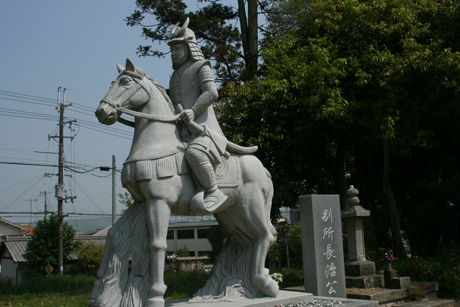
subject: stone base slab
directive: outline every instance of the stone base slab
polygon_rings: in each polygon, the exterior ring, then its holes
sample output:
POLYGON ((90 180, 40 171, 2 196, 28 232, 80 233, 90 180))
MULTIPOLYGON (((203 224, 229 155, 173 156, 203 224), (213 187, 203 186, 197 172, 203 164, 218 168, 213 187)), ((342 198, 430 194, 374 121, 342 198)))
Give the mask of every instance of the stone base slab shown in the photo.
POLYGON ((246 299, 235 302, 221 302, 199 303, 188 303, 188 299, 165 302, 165 307, 199 307, 197 306, 206 307, 274 307, 282 304, 286 305, 290 303, 294 304, 314 302, 314 300, 327 300, 338 301, 346 303, 346 307, 378 307, 379 305, 377 301, 361 300, 346 298, 325 297, 315 296, 311 294, 299 291, 302 287, 295 287, 296 291, 286 291, 284 290, 280 291, 277 298, 268 298, 246 299))
POLYGON ((371 261, 363 260, 365 261, 358 261, 346 262, 345 265, 345 275, 348 277, 353 277, 376 275, 376 270, 375 263, 371 261))
POLYGON ((390 287, 388 288, 395 289, 407 289, 411 284, 411 282, 410 277, 401 277, 397 278, 391 278, 390 281, 390 287))
POLYGON ((407 290, 405 289, 398 289, 394 290, 388 289, 390 290, 384 290, 379 292, 369 293, 347 293, 347 297, 349 298, 366 300, 370 300, 377 301, 381 304, 387 302, 396 301, 404 299, 407 297, 407 290))
POLYGON ((391 306, 393 307, 453 307, 457 306, 455 300, 443 299, 429 299, 425 298, 420 301, 413 301, 405 303, 397 304, 391 306))
POLYGON ((383 287, 383 276, 381 275, 372 275, 374 276, 353 277, 346 277, 346 287, 349 288, 358 288, 362 289, 377 288, 383 287))
POLYGON ((263 298, 244 299, 234 302, 214 302, 216 301, 193 303, 188 303, 188 299, 183 300, 169 301, 165 303, 165 307, 233 307, 273 307, 278 306, 281 304, 286 304, 290 303, 294 304, 304 302, 308 303, 313 301, 313 295, 309 293, 302 292, 288 291, 280 291, 276 298, 267 297, 263 298))

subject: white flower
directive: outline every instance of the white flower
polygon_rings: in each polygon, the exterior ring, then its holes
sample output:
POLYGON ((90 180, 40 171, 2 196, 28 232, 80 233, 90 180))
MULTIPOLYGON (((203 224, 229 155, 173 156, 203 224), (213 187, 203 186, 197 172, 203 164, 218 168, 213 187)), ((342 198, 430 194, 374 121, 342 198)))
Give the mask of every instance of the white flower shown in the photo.
POLYGON ((283 281, 283 275, 280 273, 274 273, 270 275, 271 278, 279 284, 279 283, 283 281))

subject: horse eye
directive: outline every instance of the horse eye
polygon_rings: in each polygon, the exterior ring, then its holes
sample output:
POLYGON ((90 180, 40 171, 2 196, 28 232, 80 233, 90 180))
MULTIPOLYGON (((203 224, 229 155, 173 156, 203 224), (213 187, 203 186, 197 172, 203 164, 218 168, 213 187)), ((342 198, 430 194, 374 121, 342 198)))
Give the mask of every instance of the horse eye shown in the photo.
POLYGON ((123 78, 119 81, 123 84, 126 84, 130 82, 130 78, 126 77, 124 78, 123 78))

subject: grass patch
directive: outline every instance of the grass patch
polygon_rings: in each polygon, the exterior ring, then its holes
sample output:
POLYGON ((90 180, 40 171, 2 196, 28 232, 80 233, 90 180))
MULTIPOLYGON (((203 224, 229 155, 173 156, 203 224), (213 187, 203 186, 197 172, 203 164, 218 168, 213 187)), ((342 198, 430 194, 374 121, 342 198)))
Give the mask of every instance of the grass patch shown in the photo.
MULTIPOLYGON (((96 278, 91 276, 78 276, 50 276, 44 277, 32 276, 23 278, 18 285, 14 284, 10 279, 0 279, 0 306, 40 307, 76 307, 87 306, 87 303, 90 298, 93 284, 96 278)), ((183 272, 165 271, 165 282, 168 286, 165 296, 165 300, 175 300, 189 298, 202 287, 210 276, 209 274, 201 271, 183 272)))
POLYGON ((211 275, 203 271, 178 272, 172 271, 165 271, 165 283, 168 287, 168 288, 165 294, 165 300, 176 300, 180 299, 191 298, 198 290, 204 286, 207 280, 211 275))
POLYGON ((31 276, 23 278, 18 285, 14 284, 10 279, 0 279, 0 306, 47 307, 59 306, 72 307, 77 307, 86 306, 91 294, 92 285, 96 278, 89 276, 47 276, 45 277, 31 276))

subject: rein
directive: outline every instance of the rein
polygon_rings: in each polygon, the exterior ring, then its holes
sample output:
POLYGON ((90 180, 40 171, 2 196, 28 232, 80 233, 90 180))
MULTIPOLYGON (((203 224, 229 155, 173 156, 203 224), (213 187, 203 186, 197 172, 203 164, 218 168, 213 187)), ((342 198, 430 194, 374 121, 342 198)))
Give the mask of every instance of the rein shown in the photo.
MULTIPOLYGON (((133 78, 136 84, 136 86, 118 97, 114 100, 107 97, 100 101, 108 104, 119 112, 123 113, 139 118, 143 118, 151 121, 155 121, 167 123, 174 123, 178 121, 180 117, 180 113, 172 116, 157 116, 136 111, 130 110, 124 107, 129 101, 134 94, 142 88, 146 91, 150 100, 150 89, 146 85, 142 83, 142 79, 133 78), (118 105, 115 102, 122 99, 122 103, 118 105)), ((195 122, 193 120, 187 124, 189 128, 197 133, 201 134, 206 132, 205 128, 204 128, 195 122)), ((131 127, 135 127, 134 122, 118 117, 118 121, 121 123, 131 127)))
MULTIPOLYGON (((148 114, 131 110, 124 108, 124 107, 129 101, 131 97, 135 94, 142 88, 146 91, 150 99, 150 89, 140 82, 143 80, 137 80, 137 78, 133 78, 137 86, 124 93, 118 97, 114 101, 107 97, 100 101, 108 104, 119 112, 127 114, 135 117, 147 119, 151 121, 156 121, 169 123, 178 121, 180 114, 165 117, 148 114), (117 99, 122 101, 118 106, 116 103, 117 99)), ((134 122, 125 119, 120 118, 116 119, 121 123, 134 128, 134 122)))

